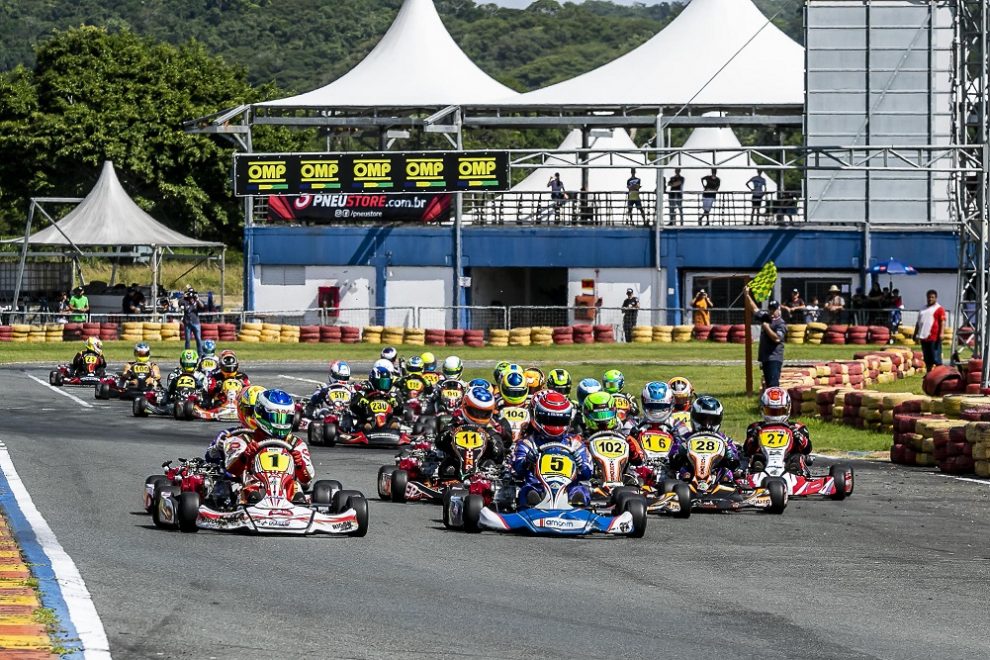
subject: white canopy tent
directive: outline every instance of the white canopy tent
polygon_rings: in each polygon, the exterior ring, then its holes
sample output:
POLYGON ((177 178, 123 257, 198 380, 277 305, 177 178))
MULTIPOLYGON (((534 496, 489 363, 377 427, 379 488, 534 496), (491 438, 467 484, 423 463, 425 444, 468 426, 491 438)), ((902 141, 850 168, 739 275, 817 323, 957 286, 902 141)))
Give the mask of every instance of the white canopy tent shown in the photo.
MULTIPOLYGON (((217 242, 204 241, 186 236, 167 227, 142 210, 130 197, 122 187, 111 161, 105 161, 99 179, 86 197, 62 219, 31 235, 34 212, 40 200, 33 199, 25 229, 25 237, 5 242, 22 244, 20 263, 14 294, 15 308, 17 303, 29 246, 60 248, 62 254, 82 255, 81 247, 100 247, 143 246, 152 248, 152 279, 155 289, 159 283, 160 264, 165 250, 173 248, 206 248, 211 252, 220 251, 222 281, 225 267, 225 244, 217 242)), ((106 252, 98 255, 107 258, 124 256, 114 252, 106 252)), ((43 216, 51 217, 41 209, 43 216)), ((65 202, 71 200, 51 200, 65 202)))
POLYGON ((325 86, 296 96, 260 103, 255 107, 286 108, 361 108, 387 107, 440 108, 453 105, 473 105, 518 96, 516 92, 496 81, 475 65, 455 42, 446 29, 431 0, 405 0, 390 28, 371 52, 349 72, 325 86))
POLYGON ((652 107, 693 105, 703 107, 801 106, 804 102, 804 49, 779 29, 749 0, 691 0, 680 15, 658 34, 632 51, 596 69, 568 80, 520 95, 504 98, 496 105, 528 107, 608 106, 617 107, 640 106, 652 107))

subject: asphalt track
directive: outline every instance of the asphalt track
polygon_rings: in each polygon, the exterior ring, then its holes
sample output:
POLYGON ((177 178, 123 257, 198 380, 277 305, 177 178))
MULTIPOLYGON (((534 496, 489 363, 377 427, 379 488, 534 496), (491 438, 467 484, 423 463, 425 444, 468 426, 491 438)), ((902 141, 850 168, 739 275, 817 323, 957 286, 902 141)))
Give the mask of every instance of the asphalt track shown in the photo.
MULTIPOLYGON (((371 527, 367 538, 270 538, 212 533, 184 534, 155 530, 141 508, 142 483, 165 459, 199 454, 220 425, 158 418, 134 419, 127 403, 94 401, 90 389, 67 390, 93 406, 88 408, 28 378, 29 373, 47 382, 46 368, 0 368, 0 390, 5 394, 0 435, 36 505, 82 573, 105 627, 114 658, 273 658, 490 657, 867 658, 988 658, 990 635, 986 614, 990 591, 990 486, 879 463, 856 462, 857 493, 845 502, 792 500, 782 517, 751 513, 693 516, 687 521, 651 518, 645 539, 561 539, 462 534, 443 530, 438 506, 383 503, 374 498, 376 467, 391 461, 391 451, 313 448, 318 475, 364 491, 371 501, 371 527)), ((323 365, 268 365, 249 368, 253 381, 303 394, 313 386, 297 379, 323 379, 323 365)))

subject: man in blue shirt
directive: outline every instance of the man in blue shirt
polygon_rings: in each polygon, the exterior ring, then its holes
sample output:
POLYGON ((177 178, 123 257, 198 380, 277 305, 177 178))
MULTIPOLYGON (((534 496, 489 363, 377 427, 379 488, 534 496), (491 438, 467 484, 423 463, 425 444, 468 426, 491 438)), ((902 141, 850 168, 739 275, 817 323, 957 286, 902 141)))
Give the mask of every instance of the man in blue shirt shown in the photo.
POLYGON ((748 224, 753 225, 757 224, 757 217, 762 206, 762 200, 765 194, 767 186, 767 181, 762 175, 762 171, 757 169, 757 174, 747 181, 747 187, 752 193, 752 206, 750 218, 748 224))

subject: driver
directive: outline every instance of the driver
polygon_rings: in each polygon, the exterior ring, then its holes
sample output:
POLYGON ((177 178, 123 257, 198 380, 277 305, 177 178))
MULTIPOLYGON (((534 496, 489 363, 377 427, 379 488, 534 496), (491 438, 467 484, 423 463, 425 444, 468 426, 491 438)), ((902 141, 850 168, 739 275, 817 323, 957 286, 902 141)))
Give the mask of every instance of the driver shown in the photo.
POLYGON ((546 381, 545 375, 541 370, 534 366, 532 366, 525 369, 523 373, 527 386, 530 398, 543 389, 546 381))
POLYGON ((498 396, 496 400, 496 407, 500 411, 507 407, 517 407, 526 405, 529 397, 527 384, 521 372, 514 371, 505 371, 498 382, 498 396))
MULTIPOLYGON (((653 381, 646 384, 641 393, 642 416, 639 422, 628 429, 627 432, 630 443, 631 456, 634 456, 637 463, 645 462, 646 455, 642 446, 644 435, 653 432, 671 436, 672 442, 666 458, 668 462, 670 456, 677 453, 683 440, 692 432, 687 425, 672 418, 673 406, 673 394, 667 383, 662 381, 653 381)), ((658 476, 662 479, 666 474, 656 474, 647 466, 644 472, 637 472, 644 480, 658 476)))
POLYGON ((86 365, 86 358, 88 357, 97 359, 94 371, 96 375, 101 377, 105 375, 107 363, 103 353, 103 348, 102 341, 97 337, 89 337, 85 342, 83 350, 79 351, 74 357, 71 364, 72 372, 72 376, 84 376, 89 374, 86 365))
POLYGON ((355 422, 355 427, 370 433, 374 414, 370 408, 372 402, 383 400, 390 404, 393 412, 392 417, 389 421, 389 429, 399 429, 399 418, 400 402, 393 386, 393 372, 385 366, 374 366, 369 374, 367 382, 368 388, 354 397, 351 403, 351 409, 355 422))
POLYGON ((494 422, 495 400, 492 394, 483 388, 476 387, 469 390, 463 398, 461 407, 452 417, 451 421, 443 428, 436 442, 436 448, 442 455, 440 470, 441 477, 457 476, 458 459, 453 444, 457 433, 461 431, 476 431, 487 437, 488 441, 482 460, 491 462, 496 465, 501 464, 504 459, 503 447, 511 441, 494 422))
POLYGON ((513 477, 524 482, 518 494, 518 503, 520 507, 536 506, 543 498, 542 487, 533 472, 541 447, 549 443, 561 443, 569 450, 577 464, 575 479, 568 487, 567 491, 572 504, 586 506, 590 503, 590 490, 584 482, 592 477, 594 470, 591 456, 580 437, 567 432, 573 413, 570 401, 560 393, 552 391, 542 391, 533 398, 530 431, 516 444, 513 452, 511 466, 513 477))
POLYGON ((389 346, 385 346, 380 353, 380 359, 387 360, 392 366, 392 371, 397 379, 401 375, 401 367, 396 348, 389 346))
POLYGON ((632 418, 638 415, 639 411, 637 403, 634 397, 624 392, 623 393, 624 381, 624 376, 622 372, 615 369, 604 372, 602 381, 603 389, 610 394, 616 399, 616 406, 620 416, 621 421, 632 418))
POLYGON ((769 387, 761 394, 761 408, 764 421, 757 421, 748 426, 743 447, 744 456, 749 459, 750 472, 760 472, 763 468, 763 456, 760 443, 760 432, 766 428, 785 426, 792 432, 794 443, 793 450, 787 458, 789 471, 808 476, 807 468, 812 462, 810 455, 812 447, 809 431, 806 426, 799 422, 790 422, 791 400, 787 391, 779 387, 769 387))
POLYGON ((211 339, 207 339, 202 342, 202 354, 197 369, 205 374, 210 374, 218 368, 218 359, 215 353, 216 347, 216 342, 211 339))
POLYGON ((202 390, 205 386, 205 376, 196 369, 199 362, 198 355, 194 349, 186 349, 180 354, 179 367, 170 372, 167 378, 167 394, 169 401, 174 397, 176 390, 176 386, 180 375, 189 375, 195 378, 197 389, 202 390))
POLYGON ((312 394, 303 411, 305 417, 312 419, 315 412, 320 409, 331 406, 332 402, 327 398, 331 388, 345 386, 351 391, 352 397, 354 392, 350 382, 351 372, 349 364, 342 360, 336 360, 330 363, 327 384, 321 386, 312 394))
POLYGON ((254 385, 242 391, 238 401, 237 413, 241 425, 220 431, 210 444, 204 456, 207 462, 223 466, 227 466, 227 456, 235 450, 242 451, 243 447, 236 444, 245 445, 250 441, 253 434, 257 427, 254 411, 258 397, 266 388, 258 385, 254 385))
POLYGON ((223 393, 223 384, 225 380, 235 379, 240 381, 244 389, 250 387, 250 380, 247 375, 239 370, 239 363, 234 352, 228 349, 221 352, 219 359, 219 373, 210 376, 208 390, 206 394, 207 401, 214 401, 223 393))
POLYGON ((684 439, 677 452, 672 455, 670 467, 672 472, 676 473, 681 479, 687 479, 691 477, 692 470, 688 456, 689 442, 693 436, 702 433, 719 437, 724 441, 725 450, 720 467, 719 480, 727 484, 733 485, 735 471, 739 469, 740 461, 740 455, 737 445, 729 436, 721 432, 720 428, 723 417, 723 406, 714 396, 702 395, 695 400, 690 410, 693 432, 684 439))
POLYGON ((156 363, 150 362, 151 352, 150 346, 144 342, 140 342, 134 346, 134 360, 130 362, 125 363, 121 372, 121 381, 125 386, 131 384, 131 381, 136 381, 138 373, 148 374, 145 383, 151 387, 155 387, 159 384, 161 376, 159 367, 156 363))

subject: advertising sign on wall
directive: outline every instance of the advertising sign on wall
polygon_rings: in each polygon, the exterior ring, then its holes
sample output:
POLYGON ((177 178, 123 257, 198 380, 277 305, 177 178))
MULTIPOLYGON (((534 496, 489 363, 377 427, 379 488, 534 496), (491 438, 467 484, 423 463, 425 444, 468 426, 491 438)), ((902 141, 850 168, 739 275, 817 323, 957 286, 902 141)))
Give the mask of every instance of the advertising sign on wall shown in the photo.
POLYGON ((451 210, 451 196, 447 194, 419 194, 387 195, 363 193, 326 193, 313 195, 302 195, 294 197, 268 196, 268 221, 273 222, 298 222, 316 224, 325 224, 348 221, 405 222, 436 223, 449 220, 451 210))

